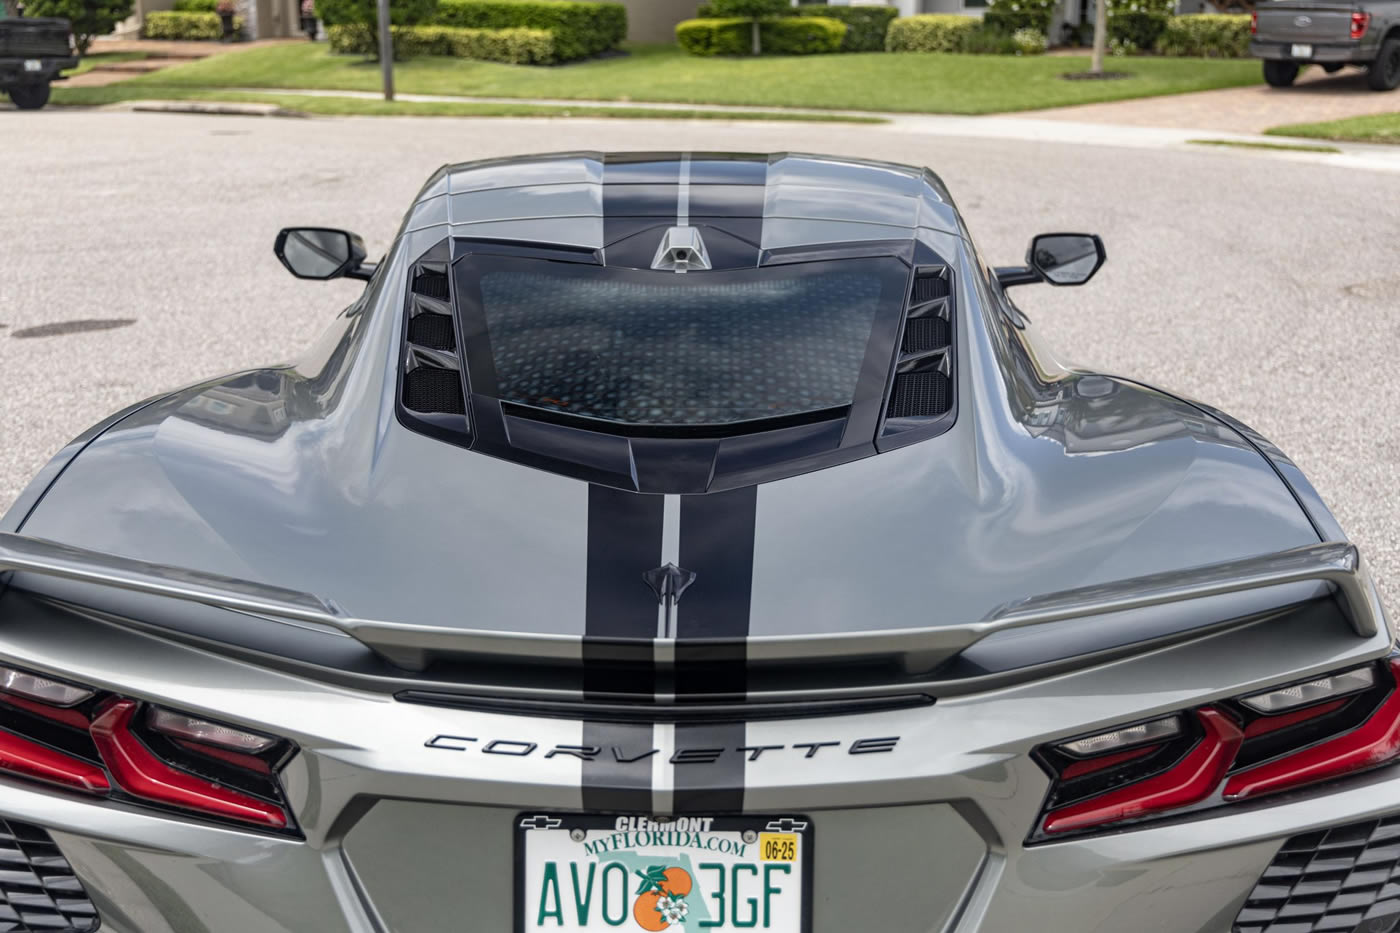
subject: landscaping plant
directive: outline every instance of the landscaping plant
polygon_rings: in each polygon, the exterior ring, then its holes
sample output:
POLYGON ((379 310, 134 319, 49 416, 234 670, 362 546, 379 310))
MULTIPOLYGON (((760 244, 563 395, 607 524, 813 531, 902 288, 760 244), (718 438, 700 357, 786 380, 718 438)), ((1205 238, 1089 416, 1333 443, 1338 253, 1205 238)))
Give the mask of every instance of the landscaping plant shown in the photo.
MULTIPOLYGON (((211 10, 206 12, 152 11, 143 16, 142 37, 149 39, 178 40, 217 40, 223 37, 222 21, 218 13, 211 10)), ((244 27, 244 19, 235 15, 232 23, 234 32, 241 32, 244 27)))
MULTIPOLYGON (((812 3, 805 3, 795 7, 785 7, 774 15, 816 17, 837 20, 847 26, 840 52, 876 52, 885 50, 888 30, 900 13, 894 6, 834 6, 812 3)), ((696 16, 700 19, 720 18, 712 3, 705 2, 699 5, 696 16)))
POLYGON ((970 34, 982 29, 982 21, 975 17, 955 14, 924 14, 898 19, 891 25, 886 38, 886 49, 891 52, 965 52, 964 43, 970 34))
POLYGON ((1013 33, 1010 38, 1011 42, 1016 54, 1025 55, 1034 55, 1043 54, 1046 50, 1048 43, 1046 36, 1033 28, 1022 28, 1013 33))
MULTIPOLYGON (((818 17, 782 17, 758 21, 762 48, 771 53, 788 55, 827 54, 840 51, 847 27, 834 19, 818 17)), ((678 24, 675 31, 678 45, 689 54, 700 56, 735 56, 752 54, 752 20, 738 18, 686 20, 678 24)))
POLYGON ((790 5, 786 0, 712 0, 710 6, 717 18, 747 19, 750 29, 752 55, 761 55, 762 48, 760 22, 766 18, 782 16, 788 12, 790 5))
POLYGON ((626 8, 618 2, 585 2, 581 0, 441 0, 430 21, 432 25, 477 29, 521 29, 548 30, 554 34, 556 61, 568 61, 593 56, 618 47, 625 38, 627 30, 626 8))
MULTIPOLYGON (((395 59, 407 59, 422 55, 436 55, 521 65, 548 65, 558 61, 554 34, 548 31, 518 28, 500 29, 474 29, 438 26, 390 26, 395 59)), ((369 55, 376 53, 378 39, 375 31, 360 24, 337 24, 326 29, 331 49, 335 53, 369 55)))
MULTIPOLYGON (((327 26, 338 25, 357 26, 367 30, 372 34, 377 34, 378 24, 376 0, 319 0, 317 6, 322 20, 327 26)), ((390 23, 394 26, 415 25, 429 19, 437 9, 437 0, 393 0, 390 4, 390 23)), ((367 54, 378 57, 377 43, 367 54)))
POLYGON ((1023 28, 1031 28, 1043 35, 1048 35, 1049 27, 1057 4, 1056 0, 991 0, 982 20, 988 27, 1010 35, 1023 28))
POLYGON ((94 38, 110 34, 121 21, 132 15, 134 0, 30 0, 25 5, 25 15, 37 17, 60 17, 70 20, 75 45, 79 54, 85 54, 94 38))
POLYGON ((1195 15, 1170 17, 1156 43, 1157 52, 1170 56, 1221 58, 1243 58, 1248 56, 1251 19, 1250 15, 1222 14, 1193 14, 1195 15))

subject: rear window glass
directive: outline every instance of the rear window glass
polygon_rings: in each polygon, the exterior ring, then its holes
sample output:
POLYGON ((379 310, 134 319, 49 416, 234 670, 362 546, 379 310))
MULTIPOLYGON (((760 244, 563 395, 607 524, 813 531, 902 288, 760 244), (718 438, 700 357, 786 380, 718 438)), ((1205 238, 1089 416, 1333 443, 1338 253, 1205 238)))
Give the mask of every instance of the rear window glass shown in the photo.
MULTIPOLYGON (((852 402, 875 324, 881 313, 900 314, 908 270, 898 259, 854 259, 720 272, 653 272, 578 264, 479 256, 458 293, 484 326, 494 373, 485 380, 472 359, 472 388, 506 401, 588 418, 642 425, 709 425, 780 417, 846 406, 852 402)), ((478 331, 467 321, 463 333, 478 331)))

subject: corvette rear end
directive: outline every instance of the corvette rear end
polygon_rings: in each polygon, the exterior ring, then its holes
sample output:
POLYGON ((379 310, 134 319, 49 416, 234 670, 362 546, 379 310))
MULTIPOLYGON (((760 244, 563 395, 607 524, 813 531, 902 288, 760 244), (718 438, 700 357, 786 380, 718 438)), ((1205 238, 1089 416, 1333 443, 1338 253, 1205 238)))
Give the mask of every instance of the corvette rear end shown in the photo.
POLYGON ((936 175, 907 167, 805 156, 566 155, 449 167, 429 182, 386 259, 371 270, 356 240, 288 230, 277 251, 298 275, 361 274, 371 285, 303 362, 194 385, 114 416, 60 452, 0 524, 0 930, 155 932, 673 930, 1271 933, 1393 930, 1400 916, 1400 659, 1364 563, 1295 466, 1267 441, 1224 414, 1128 380, 1054 365, 1003 289, 1032 280, 1075 285, 1103 263, 1103 244, 1079 234, 1038 238, 1025 267, 987 269, 936 175))

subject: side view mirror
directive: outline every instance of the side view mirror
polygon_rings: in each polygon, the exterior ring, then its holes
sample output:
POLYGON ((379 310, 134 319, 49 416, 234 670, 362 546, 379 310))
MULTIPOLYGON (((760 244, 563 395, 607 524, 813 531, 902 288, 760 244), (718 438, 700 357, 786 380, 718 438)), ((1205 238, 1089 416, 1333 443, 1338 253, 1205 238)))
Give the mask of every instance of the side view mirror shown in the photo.
POLYGON ((1095 234, 1050 233, 1034 237, 1026 255, 1027 266, 999 267, 994 271, 1002 287, 1043 282, 1058 286, 1075 286, 1087 283, 1096 273, 1106 259, 1106 252, 1101 238, 1095 234))
POLYGON ((343 230, 311 227, 283 228, 276 237, 274 252, 285 267, 298 279, 327 280, 340 277, 368 280, 375 270, 375 264, 365 263, 366 250, 361 236, 343 230))

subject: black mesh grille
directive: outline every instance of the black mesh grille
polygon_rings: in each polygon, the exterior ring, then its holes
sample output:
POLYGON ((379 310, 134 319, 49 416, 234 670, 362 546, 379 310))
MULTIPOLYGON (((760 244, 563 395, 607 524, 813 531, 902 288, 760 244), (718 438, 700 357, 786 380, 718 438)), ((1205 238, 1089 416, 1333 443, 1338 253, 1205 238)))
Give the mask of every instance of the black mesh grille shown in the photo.
POLYGON ((81 883, 46 831, 39 827, 17 822, 0 820, 0 930, 4 933, 87 933, 98 929, 100 920, 81 883))
POLYGON ((447 275, 441 273, 425 271, 416 276, 413 283, 412 290, 417 294, 445 301, 449 299, 449 288, 447 275))
POLYGON ((1400 927, 1400 816, 1331 828, 1292 837, 1282 847, 1253 889, 1233 927, 1235 933, 1389 933, 1400 927))
POLYGON ((408 338, 411 343, 428 348, 443 350, 455 350, 455 338, 452 320, 449 316, 435 313, 419 313, 409 321, 408 338))
POLYGON ((949 293, 949 280, 942 276, 925 276, 916 279, 913 287, 912 302, 916 305, 942 297, 946 297, 949 293))
POLYGON ((404 374, 404 405, 411 410, 427 413, 465 414, 465 406, 460 379, 457 371, 427 366, 420 366, 404 374))
POLYGON ((949 344, 950 328, 949 323, 941 317, 933 315, 920 318, 914 318, 907 321, 901 351, 905 353, 916 353, 945 347, 949 344))
POLYGON ((934 417, 949 411, 950 403, 949 380, 942 372, 934 370, 904 374, 896 377, 887 414, 889 418, 912 417, 934 417))

